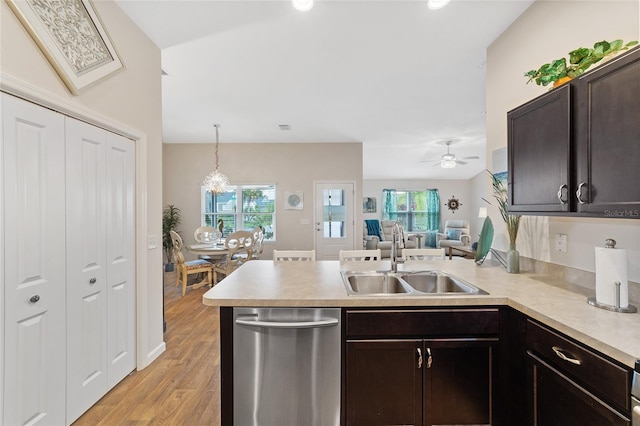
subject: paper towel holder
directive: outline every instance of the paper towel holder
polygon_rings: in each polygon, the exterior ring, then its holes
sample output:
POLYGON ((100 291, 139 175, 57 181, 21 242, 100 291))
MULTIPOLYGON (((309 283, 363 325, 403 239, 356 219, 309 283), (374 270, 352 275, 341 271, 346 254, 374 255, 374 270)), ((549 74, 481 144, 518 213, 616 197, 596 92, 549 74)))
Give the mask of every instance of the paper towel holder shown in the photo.
MULTIPOLYGON (((611 305, 598 302, 595 298, 588 298, 587 300, 588 304, 598 308, 621 313, 637 313, 637 308, 630 304, 625 308, 620 307, 620 290, 621 284, 618 280, 614 283, 615 287, 615 305, 611 305)), ((605 239, 605 247, 611 249, 615 249, 616 241, 612 239, 605 239)))

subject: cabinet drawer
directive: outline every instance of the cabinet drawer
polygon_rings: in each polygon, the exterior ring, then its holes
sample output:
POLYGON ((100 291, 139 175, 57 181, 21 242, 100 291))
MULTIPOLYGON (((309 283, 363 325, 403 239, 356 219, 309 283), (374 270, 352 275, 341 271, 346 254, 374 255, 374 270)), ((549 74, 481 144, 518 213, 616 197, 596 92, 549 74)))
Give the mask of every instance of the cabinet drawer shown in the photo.
POLYGON ((630 388, 631 372, 599 355, 587 347, 572 341, 547 328, 528 319, 526 334, 527 348, 537 353, 551 365, 570 376, 579 383, 585 386, 608 402, 626 411, 630 410, 630 388))
POLYGON ((470 336, 497 335, 499 330, 499 312, 497 308, 480 308, 476 309, 441 309, 419 310, 351 310, 346 312, 346 334, 348 338, 380 337, 441 336, 470 336))

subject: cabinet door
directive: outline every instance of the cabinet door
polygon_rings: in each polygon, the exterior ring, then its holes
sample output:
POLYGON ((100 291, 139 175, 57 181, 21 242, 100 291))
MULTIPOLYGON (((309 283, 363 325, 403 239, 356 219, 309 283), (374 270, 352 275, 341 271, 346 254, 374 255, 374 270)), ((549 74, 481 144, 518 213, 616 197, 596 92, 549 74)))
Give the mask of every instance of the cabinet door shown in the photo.
POLYGON ((348 425, 422 425, 422 366, 418 364, 423 345, 421 340, 381 340, 377 341, 346 341, 346 408, 348 425))
POLYGON ((605 425, 609 426, 630 425, 630 419, 615 410, 542 360, 529 352, 529 377, 530 383, 528 387, 529 394, 530 414, 534 425, 547 426, 564 426, 605 425))
POLYGON ((485 425, 492 424, 493 379, 492 375, 495 370, 493 353, 497 340, 489 339, 485 340, 467 339, 425 340, 424 415, 424 425, 443 425, 464 424, 485 425), (431 363, 427 360, 431 354, 431 363))
POLYGON ((607 217, 640 218, 640 168, 637 163, 640 156, 640 95, 640 48, 634 52, 611 62, 579 79, 576 93, 579 107, 577 116, 578 136, 577 155, 578 159, 577 182, 582 195, 577 206, 578 212, 585 212, 607 217))
POLYGON ((571 133, 570 97, 571 85, 567 84, 535 99, 509 112, 507 116, 508 120, 508 188, 509 210, 513 212, 569 212, 570 205, 569 188, 571 188, 569 171, 570 163, 571 133))
POLYGON ((3 253, 0 280, 4 298, 3 339, 3 401, 1 424, 8 425, 59 425, 65 423, 65 200, 64 116, 6 94, 0 94, 2 106, 2 133, 0 139, 0 171, 2 175, 2 207, 3 253))

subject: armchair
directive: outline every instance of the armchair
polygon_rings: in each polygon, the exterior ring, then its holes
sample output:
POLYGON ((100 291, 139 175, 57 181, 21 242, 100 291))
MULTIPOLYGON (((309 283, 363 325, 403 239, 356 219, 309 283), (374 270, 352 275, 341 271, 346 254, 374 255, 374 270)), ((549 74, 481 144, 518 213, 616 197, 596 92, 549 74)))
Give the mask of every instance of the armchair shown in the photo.
POLYGON ((470 228, 469 221, 465 220, 449 220, 445 222, 444 233, 436 233, 436 242, 437 248, 446 248, 451 247, 455 249, 455 247, 465 247, 470 246, 470 228))
MULTIPOLYGON (((370 219, 368 224, 365 220, 363 233, 364 241, 364 248, 367 250, 381 250, 381 258, 390 258, 392 243, 392 230, 393 226, 396 221, 392 220, 372 221, 370 219), (369 234, 373 230, 378 227, 380 231, 380 236, 369 234), (380 222, 377 226, 375 222, 380 222)), ((417 248, 416 235, 408 235, 403 231, 404 243, 404 248, 417 248)))

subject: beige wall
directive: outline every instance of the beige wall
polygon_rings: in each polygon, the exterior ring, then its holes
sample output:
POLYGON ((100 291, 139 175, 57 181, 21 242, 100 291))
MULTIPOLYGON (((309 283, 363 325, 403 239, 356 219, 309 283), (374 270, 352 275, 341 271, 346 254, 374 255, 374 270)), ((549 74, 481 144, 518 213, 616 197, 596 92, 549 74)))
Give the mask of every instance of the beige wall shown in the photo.
MULTIPOLYGON (((145 194, 135 194, 146 199, 145 211, 149 234, 161 235, 162 181, 162 163, 160 50, 129 19, 113 1, 102 0, 94 2, 95 8, 111 38, 120 57, 126 68, 95 85, 84 90, 77 96, 71 95, 52 67, 6 3, 0 3, 1 36, 0 41, 0 71, 3 77, 7 76, 35 90, 83 110, 128 126, 146 138, 147 162, 145 166, 148 185, 145 194)), ((162 261, 160 248, 147 252, 148 264, 138 264, 138 268, 145 268, 148 281, 137 285, 148 290, 141 297, 146 310, 141 319, 142 329, 138 328, 138 337, 145 340, 140 347, 144 353, 137 355, 150 362, 164 346, 162 324, 162 261)))
MULTIPOLYGON (((605 39, 639 40, 640 31, 640 4, 637 0, 623 1, 537 1, 488 48, 487 59, 487 156, 491 170, 492 151, 507 145, 507 128, 506 113, 517 106, 545 92, 548 88, 525 83, 525 72, 558 57, 566 56, 569 51, 581 46, 592 46, 594 42, 605 39)), ((640 220, 542 217, 526 217, 518 238, 518 248, 523 255, 558 264, 594 272, 595 263, 594 246, 603 246, 605 238, 613 238, 618 241, 618 247, 629 250, 629 279, 640 282, 640 220), (568 235, 568 253, 553 251, 553 242, 556 232, 568 235)), ((492 217, 496 230, 494 247, 503 250, 509 248, 503 221, 494 209, 492 217)), ((488 179, 485 188, 485 194, 490 192, 488 179)))
MULTIPOLYGON (((228 176, 232 184, 276 184, 276 210, 277 242, 265 244, 264 258, 271 258, 273 249, 312 249, 314 244, 313 209, 314 181, 347 181, 355 183, 356 223, 360 223, 362 218, 361 200, 362 188, 362 143, 310 144, 231 144, 219 143, 220 172, 228 176), (304 191, 303 210, 284 210, 284 191, 304 191)), ((164 183, 163 188, 165 205, 173 204, 182 210, 182 222, 179 229, 186 244, 193 243, 193 230, 201 225, 201 210, 200 187, 203 180, 214 168, 214 143, 202 144, 164 144, 164 183)), ((222 139, 224 126, 220 133, 222 139)))

